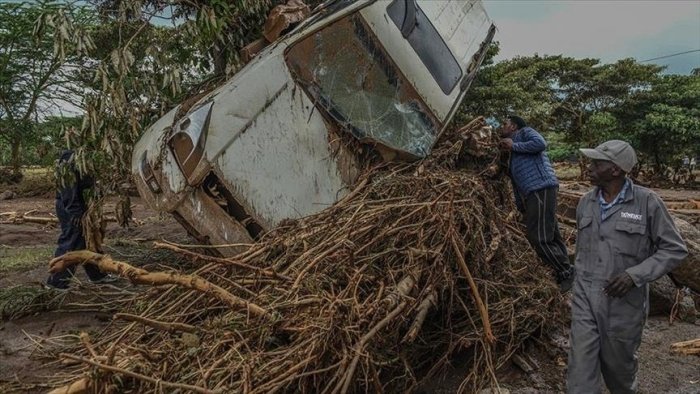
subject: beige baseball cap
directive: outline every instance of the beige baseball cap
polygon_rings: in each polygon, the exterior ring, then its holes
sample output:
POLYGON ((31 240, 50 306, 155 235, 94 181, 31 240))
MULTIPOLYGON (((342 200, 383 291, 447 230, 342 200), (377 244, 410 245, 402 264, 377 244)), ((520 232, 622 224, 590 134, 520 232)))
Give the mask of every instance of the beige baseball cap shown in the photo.
POLYGON ((637 163, 637 157, 635 151, 629 143, 619 140, 610 140, 598 145, 595 149, 583 148, 579 149, 583 155, 595 160, 604 160, 612 162, 622 169, 625 173, 629 173, 637 163))

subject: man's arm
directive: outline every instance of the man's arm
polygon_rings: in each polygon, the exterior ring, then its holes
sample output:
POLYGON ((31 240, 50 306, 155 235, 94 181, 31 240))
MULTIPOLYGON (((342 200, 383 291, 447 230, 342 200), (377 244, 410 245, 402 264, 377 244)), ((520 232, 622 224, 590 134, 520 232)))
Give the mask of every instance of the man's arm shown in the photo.
POLYGON ((650 235, 653 245, 656 249, 655 253, 637 265, 629 268, 626 271, 632 279, 637 287, 657 279, 672 270, 679 265, 688 254, 687 247, 673 221, 660 198, 654 194, 649 195, 648 209, 650 224, 650 235))
POLYGON ((546 142, 542 136, 538 132, 533 129, 528 127, 522 130, 523 136, 523 141, 519 142, 513 142, 512 147, 512 151, 519 153, 532 154, 536 154, 541 152, 545 150, 546 146, 546 142))

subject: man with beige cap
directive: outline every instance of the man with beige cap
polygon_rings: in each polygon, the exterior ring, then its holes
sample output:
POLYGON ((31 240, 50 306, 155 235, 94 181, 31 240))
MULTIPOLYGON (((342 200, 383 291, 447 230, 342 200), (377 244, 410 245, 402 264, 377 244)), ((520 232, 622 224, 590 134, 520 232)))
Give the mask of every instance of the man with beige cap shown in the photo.
POLYGON ((587 172, 595 188, 582 197, 577 208, 576 278, 573 285, 571 335, 567 382, 568 393, 601 393, 601 374, 610 393, 635 393, 637 389, 637 374, 638 366, 636 352, 641 342, 642 332, 648 309, 648 283, 671 271, 687 256, 687 248, 662 201, 653 191, 636 185, 626 176, 638 162, 635 151, 626 141, 609 140, 593 149, 581 149, 582 154, 591 159, 587 172))

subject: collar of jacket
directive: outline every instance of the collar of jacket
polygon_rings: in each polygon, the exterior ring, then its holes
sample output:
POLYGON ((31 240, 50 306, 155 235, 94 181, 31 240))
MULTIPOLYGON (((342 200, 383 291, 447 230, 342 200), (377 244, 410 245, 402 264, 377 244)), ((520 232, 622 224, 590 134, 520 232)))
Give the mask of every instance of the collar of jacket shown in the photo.
MULTIPOLYGON (((629 190, 628 188, 626 195, 622 202, 626 202, 630 201, 634 199, 635 189, 635 185, 631 179, 626 177, 626 181, 630 182, 629 190)), ((590 193, 589 197, 588 197, 590 200, 597 201, 599 188, 600 187, 596 187, 593 193, 590 193)))

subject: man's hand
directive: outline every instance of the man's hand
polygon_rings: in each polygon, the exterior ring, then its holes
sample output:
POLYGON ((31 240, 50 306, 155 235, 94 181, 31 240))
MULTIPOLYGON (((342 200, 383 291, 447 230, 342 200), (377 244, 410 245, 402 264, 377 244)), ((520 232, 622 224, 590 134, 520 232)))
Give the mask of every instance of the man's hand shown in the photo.
POLYGON ((512 149, 513 144, 513 140, 510 138, 502 138, 499 144, 500 149, 504 151, 511 151, 512 149))
POLYGON ((612 280, 604 289, 605 294, 609 296, 618 298, 623 296, 632 289, 635 285, 630 275, 625 272, 623 272, 612 280))

